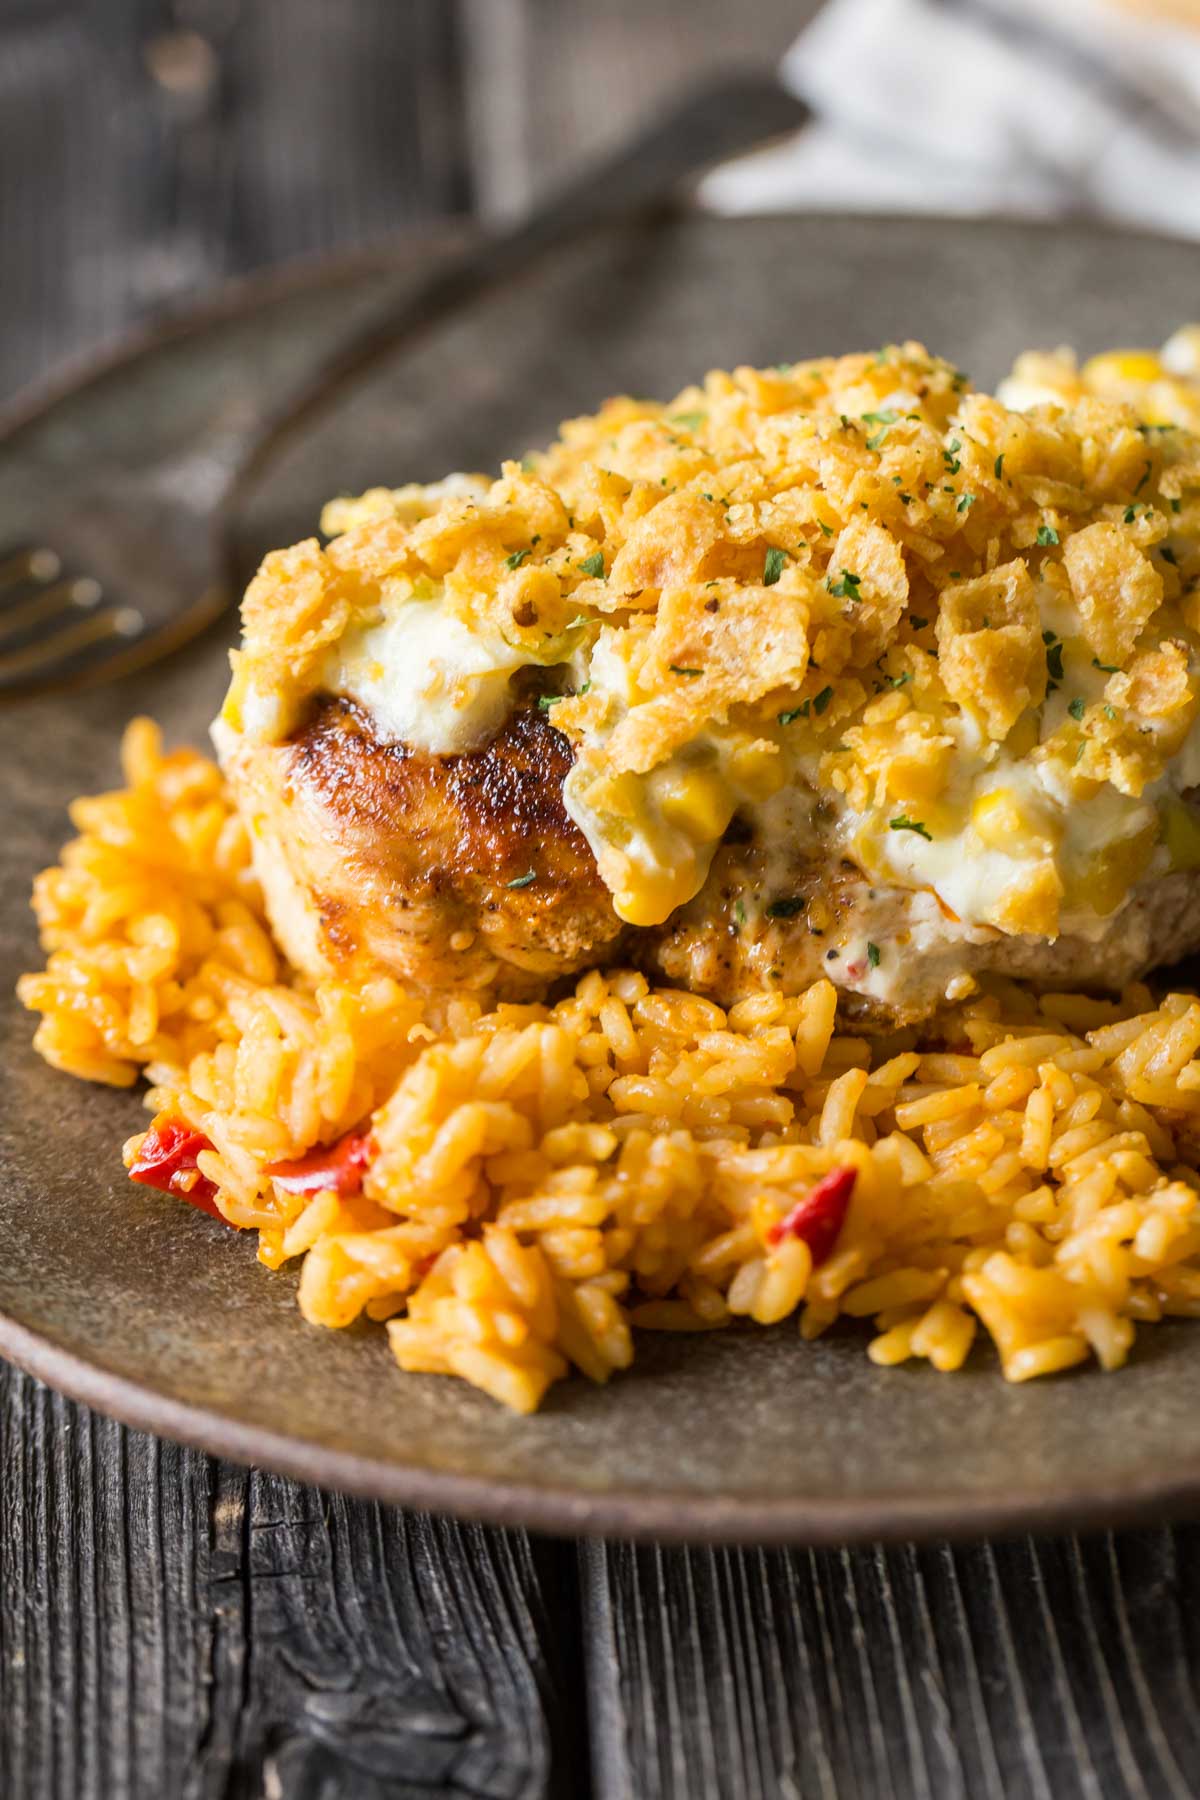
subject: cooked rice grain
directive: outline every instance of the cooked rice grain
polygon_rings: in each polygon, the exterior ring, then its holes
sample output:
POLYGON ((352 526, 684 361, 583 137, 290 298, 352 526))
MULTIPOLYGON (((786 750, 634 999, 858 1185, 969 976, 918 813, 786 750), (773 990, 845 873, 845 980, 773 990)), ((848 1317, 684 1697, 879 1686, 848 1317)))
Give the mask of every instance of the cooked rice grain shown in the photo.
POLYGON ((259 1231, 259 1255, 271 1268, 302 1256, 298 1300, 309 1322, 339 1328, 362 1314, 383 1321, 402 1369, 455 1374, 524 1412, 573 1366, 599 1382, 633 1361, 632 1329, 709 1330, 743 1317, 766 1325, 796 1314, 807 1338, 844 1316, 876 1322, 869 1353, 882 1366, 922 1357, 942 1371, 960 1367, 982 1321, 1014 1382, 1095 1358, 1107 1369, 1126 1360, 1138 1322, 1200 1312, 1200 1248, 1196 1140, 1200 1101, 1200 1001, 1131 988, 1120 1004, 1006 988, 948 1012, 924 1045, 875 1045, 836 1031, 836 992, 823 980, 798 997, 759 993, 725 1012, 706 998, 652 987, 633 971, 590 972, 556 1005, 499 1005, 458 998, 435 1012, 390 980, 307 983, 283 968, 268 931, 243 829, 212 761, 184 749, 164 755, 154 726, 140 719, 124 739, 125 790, 75 802, 76 839, 34 888, 47 966, 19 983, 23 1003, 42 1015, 34 1044, 57 1069, 120 1086, 146 1075, 152 1109, 184 1118, 212 1143, 199 1160, 228 1222, 259 1231), (359 1195, 286 1193, 264 1170, 370 1121, 375 1153, 359 1195), (833 1253, 815 1267, 807 1243, 772 1230, 827 1172, 848 1164, 858 1172, 851 1205, 833 1253))

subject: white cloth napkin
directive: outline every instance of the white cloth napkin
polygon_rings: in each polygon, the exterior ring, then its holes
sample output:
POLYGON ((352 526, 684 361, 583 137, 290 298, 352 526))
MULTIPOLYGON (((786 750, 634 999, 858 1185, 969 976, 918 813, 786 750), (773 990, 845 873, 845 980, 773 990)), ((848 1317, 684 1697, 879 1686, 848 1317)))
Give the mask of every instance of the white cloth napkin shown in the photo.
POLYGON ((792 140, 712 171, 701 187, 701 201, 722 212, 810 209, 1058 216, 1087 213, 1200 238, 1200 30, 1105 0, 831 0, 783 59, 782 77, 813 109, 814 122, 792 140))

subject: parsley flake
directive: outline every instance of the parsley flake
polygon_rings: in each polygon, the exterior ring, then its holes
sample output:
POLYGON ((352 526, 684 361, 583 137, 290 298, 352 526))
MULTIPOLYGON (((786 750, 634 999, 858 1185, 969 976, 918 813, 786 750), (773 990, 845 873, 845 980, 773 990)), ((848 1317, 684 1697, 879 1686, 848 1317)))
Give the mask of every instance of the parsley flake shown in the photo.
POLYGON ((827 537, 833 536, 833 528, 825 523, 823 520, 818 519, 817 522, 822 533, 827 537))
POLYGON ((577 691, 556 695, 543 695, 539 697, 538 702, 539 709, 546 711, 561 701, 576 697, 581 697, 588 693, 592 684, 589 678, 577 691))
POLYGON ((1043 525, 1038 527, 1036 537, 1037 545, 1042 546, 1057 545, 1060 540, 1057 530, 1049 526, 1043 525))
POLYGON ((670 415, 670 422, 680 426, 689 431, 694 432, 702 426, 708 415, 703 411, 693 411, 670 415))
POLYGON ((1000 453, 995 459, 994 466, 994 475, 997 480, 1002 479, 1004 459, 1004 453, 1000 453))
POLYGON ((523 889, 533 884, 536 879, 536 871, 531 867, 525 874, 506 883, 506 888, 513 890, 523 889))
POLYGON ((1109 665, 1102 662, 1097 658, 1093 657, 1092 662, 1092 666, 1101 671, 1107 673, 1116 673, 1120 672, 1118 665, 1109 665))
POLYGON ((956 474, 961 469, 961 461, 956 454, 962 448, 961 441, 956 438, 947 449, 942 452, 943 460, 949 473, 956 474))
POLYGON ((867 957, 868 963, 871 968, 876 968, 880 965, 881 957, 881 953, 879 948, 875 943, 868 941, 867 946, 867 957))
POLYGON ((820 715, 826 711, 832 699, 834 690, 831 686, 827 686, 813 698, 812 705, 815 714, 820 715))
POLYGON ((1072 699, 1068 708, 1069 715, 1078 722, 1083 719, 1086 707, 1086 703, 1082 695, 1072 699))
POLYGON ((777 716, 777 721, 781 727, 789 725, 798 718, 808 718, 810 711, 811 700, 806 699, 802 704, 793 709, 781 712, 777 716))
POLYGON ((672 664, 669 665, 670 671, 680 676, 687 677, 699 677, 703 671, 699 668, 685 667, 672 664))
POLYGON ((507 556, 505 560, 507 568, 515 571, 528 558, 531 553, 529 549, 520 549, 507 556))
POLYGON ((891 409, 862 415, 864 422, 877 424, 879 429, 869 434, 866 439, 866 447, 871 450, 878 450, 886 443, 892 425, 897 421, 898 415, 895 411, 891 409))
POLYGON ((913 680, 912 671, 906 671, 898 676, 892 676, 886 677, 891 688, 896 689, 900 688, 913 680))
POLYGON ((587 577, 598 578, 605 576, 604 558, 602 552, 597 551, 581 561, 578 565, 581 573, 587 577))
POLYGON ((889 821, 889 828, 894 831, 904 830, 913 832, 921 836, 928 841, 932 841, 932 835, 922 822, 910 819, 907 815, 902 814, 889 821))
POLYGON ((960 515, 965 512, 975 503, 977 496, 973 493, 964 493, 958 502, 956 510, 960 515))
POLYGON ((746 918, 745 906, 740 898, 734 903, 733 913, 734 919, 736 924, 739 928, 745 924, 746 918))
POLYGON ((1055 684, 1059 683, 1064 679, 1063 660, 1063 646, 1061 642, 1056 642, 1047 646, 1046 653, 1046 661, 1049 680, 1055 684))
POLYGON ((788 553, 780 548, 770 547, 766 553, 763 577, 763 586, 771 586, 778 582, 785 568, 788 558, 788 553))
POLYGON ((847 599, 857 603, 861 598, 859 591, 862 579, 859 575, 843 568, 839 579, 835 583, 827 576, 826 587, 833 596, 847 599))

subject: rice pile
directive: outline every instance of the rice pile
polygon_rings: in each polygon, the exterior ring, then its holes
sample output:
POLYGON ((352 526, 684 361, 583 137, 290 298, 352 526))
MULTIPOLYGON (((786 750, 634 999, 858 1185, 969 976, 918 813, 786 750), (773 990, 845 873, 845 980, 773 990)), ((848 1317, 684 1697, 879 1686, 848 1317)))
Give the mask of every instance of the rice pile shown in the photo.
POLYGON ((338 1328, 362 1314, 384 1321, 402 1369, 456 1374, 524 1412, 573 1366, 599 1382, 634 1359, 633 1329, 698 1330, 798 1316, 801 1335, 814 1338, 843 1315, 874 1322, 867 1353, 880 1365, 924 1357, 942 1371, 960 1367, 982 1322, 1014 1382, 1094 1358, 1110 1369, 1126 1360, 1138 1321, 1200 1312, 1200 1233, 1195 1126, 1200 1107, 1200 1000, 1131 988, 1119 1002, 1000 989, 944 1015, 924 1038, 870 1042, 838 1030, 834 987, 822 980, 795 998, 767 992, 727 1009, 623 971, 590 972, 556 1005, 427 1004, 385 977, 356 987, 300 979, 282 965, 265 923, 244 830, 214 764, 188 749, 163 754, 155 726, 141 719, 124 740, 125 790, 74 803, 75 840, 34 890, 48 967, 20 982, 21 1000, 42 1016, 34 1042, 55 1068, 119 1086, 147 1077, 149 1106, 207 1139, 196 1163, 227 1223, 259 1231, 259 1255, 271 1268, 300 1257, 299 1301, 309 1322, 338 1328), (266 1171, 351 1132, 370 1133, 362 1187, 297 1192, 266 1171), (802 1224, 812 1193, 826 1177, 850 1202, 824 1235, 802 1224))

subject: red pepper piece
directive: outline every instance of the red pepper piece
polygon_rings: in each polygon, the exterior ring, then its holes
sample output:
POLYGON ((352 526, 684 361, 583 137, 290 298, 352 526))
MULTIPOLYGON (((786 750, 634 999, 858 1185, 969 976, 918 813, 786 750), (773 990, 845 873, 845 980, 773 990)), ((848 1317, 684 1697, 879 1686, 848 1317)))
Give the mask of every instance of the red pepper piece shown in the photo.
POLYGON ((824 1262, 832 1252, 844 1223, 857 1176, 857 1169, 851 1166, 841 1166, 830 1171, 779 1221, 767 1230, 767 1244, 776 1245, 786 1236, 799 1238, 809 1246, 814 1268, 824 1262))
POLYGON ((198 1153, 214 1148, 206 1136, 180 1119, 161 1114, 145 1135, 128 1169, 129 1176, 133 1181, 179 1197, 226 1224, 215 1203, 217 1185, 197 1170, 198 1153))
POLYGON ((332 1145, 318 1146, 299 1159, 279 1162, 267 1167, 264 1172, 286 1192, 302 1194, 331 1189, 341 1196, 357 1194, 361 1189, 365 1172, 370 1162, 373 1148, 369 1134, 351 1131, 332 1145))

